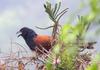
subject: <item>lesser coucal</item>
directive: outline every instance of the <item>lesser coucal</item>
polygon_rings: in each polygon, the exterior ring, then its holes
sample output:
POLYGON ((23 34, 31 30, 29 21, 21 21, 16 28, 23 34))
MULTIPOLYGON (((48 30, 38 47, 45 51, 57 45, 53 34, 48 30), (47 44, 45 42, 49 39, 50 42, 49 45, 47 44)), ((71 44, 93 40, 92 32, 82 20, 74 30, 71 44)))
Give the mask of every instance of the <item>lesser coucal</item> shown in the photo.
POLYGON ((37 49, 38 52, 40 53, 44 52, 45 53, 43 49, 43 48, 47 51, 49 51, 52 45, 51 42, 52 44, 53 38, 51 36, 45 35, 39 35, 33 30, 29 28, 25 27, 21 28, 17 33, 21 33, 18 35, 18 37, 21 36, 23 37, 26 43, 32 51, 36 51, 36 48, 36 47, 40 49, 37 49), (40 51, 41 49, 42 51, 43 52, 40 51))

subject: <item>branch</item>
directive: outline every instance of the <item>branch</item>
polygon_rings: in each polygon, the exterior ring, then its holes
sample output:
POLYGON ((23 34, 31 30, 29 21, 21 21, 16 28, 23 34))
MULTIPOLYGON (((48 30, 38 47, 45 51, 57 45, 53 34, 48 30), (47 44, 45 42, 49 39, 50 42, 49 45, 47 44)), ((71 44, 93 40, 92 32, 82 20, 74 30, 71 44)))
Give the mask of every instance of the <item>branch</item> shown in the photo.
POLYGON ((57 17, 66 11, 68 11, 66 10, 70 8, 67 8, 65 9, 58 14, 55 19, 57 19, 57 17))
POLYGON ((58 17, 57 21, 61 20, 59 19, 68 11, 65 11, 58 17))
POLYGON ((44 30, 47 29, 54 27, 55 26, 51 26, 44 28, 39 27, 35 26, 36 28, 44 30))

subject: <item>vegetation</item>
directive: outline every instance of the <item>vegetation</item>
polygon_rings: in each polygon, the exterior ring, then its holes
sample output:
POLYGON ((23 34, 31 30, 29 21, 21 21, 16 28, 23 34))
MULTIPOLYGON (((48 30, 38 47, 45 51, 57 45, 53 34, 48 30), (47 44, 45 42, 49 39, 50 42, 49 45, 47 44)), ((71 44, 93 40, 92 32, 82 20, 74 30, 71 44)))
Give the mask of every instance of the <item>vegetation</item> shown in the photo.
MULTIPOLYGON (((94 47, 94 44, 98 43, 94 41, 86 41, 86 39, 85 38, 87 33, 89 32, 91 26, 92 27, 97 25, 97 22, 99 26, 100 16, 100 5, 99 7, 100 2, 99 0, 93 1, 95 0, 90 0, 86 2, 90 3, 89 4, 90 12, 83 16, 78 16, 78 20, 76 25, 73 25, 71 24, 72 20, 71 21, 69 20, 65 25, 61 27, 60 31, 57 34, 56 31, 60 29, 58 28, 57 27, 55 32, 53 32, 56 37, 57 35, 56 42, 56 43, 52 51, 51 52, 50 58, 51 56, 53 59, 48 58, 48 60, 45 65, 46 66, 46 70, 86 70, 84 69, 89 70, 99 70, 98 64, 97 63, 93 61, 93 62, 94 63, 90 64, 92 62, 92 58, 91 57, 92 53, 90 52, 91 48, 93 51, 94 47), (86 49, 88 49, 87 53, 86 51, 85 53, 86 49)), ((60 4, 62 3, 55 4, 55 7, 53 8, 50 3, 46 3, 46 5, 44 5, 46 10, 47 14, 49 14, 51 20, 56 24, 56 23, 55 15, 51 14, 54 12, 52 10, 58 11, 57 10, 56 8, 58 7, 58 9, 59 9, 61 5, 60 4)), ((60 13, 62 18, 62 15, 66 13, 66 9, 61 12, 60 13)), ((86 4, 84 4, 83 8, 80 9, 82 9, 87 6, 84 5, 86 4)), ((96 31, 94 32, 99 32, 99 29, 96 31)), ((58 23, 60 22, 58 21, 56 22, 58 23)), ((56 26, 58 25, 59 28, 59 24, 56 25, 56 26)), ((57 11, 56 15, 58 13, 57 11)), ((53 29, 55 28, 54 26, 53 29)))
MULTIPOLYGON (((45 29, 52 28, 52 35, 54 39, 53 43, 55 44, 51 46, 53 46, 52 49, 48 52, 49 51, 45 51, 48 53, 38 57, 34 56, 27 56, 29 55, 25 48, 21 45, 20 44, 15 42, 11 42, 11 45, 14 46, 16 45, 18 47, 19 45, 19 50, 15 53, 14 54, 11 47, 11 49, 11 53, 8 57, 4 58, 5 63, 1 64, 3 65, 0 64, 1 68, 0 70, 5 70, 9 68, 10 70, 14 70, 16 69, 20 70, 24 70, 27 66, 31 64, 31 66, 36 66, 36 67, 32 69, 39 70, 99 70, 100 68, 100 54, 96 54, 96 57, 92 59, 92 57, 93 53, 89 52, 95 48, 94 45, 95 43, 96 45, 97 41, 87 41, 86 38, 87 33, 91 30, 89 29, 92 28, 95 26, 98 27, 96 26, 100 25, 100 0, 88 0, 88 5, 87 5, 84 3, 82 3, 82 7, 80 9, 83 9, 87 7, 88 6, 90 10, 90 11, 83 16, 80 15, 76 18, 78 18, 78 20, 75 25, 72 24, 73 20, 72 16, 71 18, 70 16, 69 19, 67 23, 62 26, 60 24, 60 19, 68 10, 68 8, 64 9, 65 10, 60 11, 61 6, 61 2, 55 4, 54 8, 51 3, 47 2, 44 5, 45 11, 48 15, 50 19, 54 22, 51 26, 44 28, 36 27, 40 29, 45 29), (22 47, 24 50, 25 54, 23 54, 22 47), (87 50, 89 51, 86 51, 87 50)), ((99 34, 100 32, 100 28, 99 28, 94 32, 97 34, 99 34)), ((80 12, 79 10, 77 11, 80 12)))

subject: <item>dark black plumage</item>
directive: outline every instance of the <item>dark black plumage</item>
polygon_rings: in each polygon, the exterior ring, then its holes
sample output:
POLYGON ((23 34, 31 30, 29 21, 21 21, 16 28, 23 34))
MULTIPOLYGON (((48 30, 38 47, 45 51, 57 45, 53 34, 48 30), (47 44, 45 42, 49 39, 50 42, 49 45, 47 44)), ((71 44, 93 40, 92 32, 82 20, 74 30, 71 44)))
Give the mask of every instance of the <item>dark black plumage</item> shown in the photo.
MULTIPOLYGON (((35 34, 37 33, 33 30, 29 28, 25 27, 21 28, 23 29, 19 29, 21 30, 16 33, 22 33, 18 35, 18 37, 21 36, 23 37, 26 43, 32 51, 35 50, 35 49, 37 46, 40 50, 41 48, 42 47, 48 51, 50 51, 48 50, 52 47, 51 46, 52 37, 47 35, 41 35, 35 34)), ((39 51, 39 50, 38 49, 38 51, 39 51)))
POLYGON ((33 30, 26 27, 21 28, 23 29, 19 29, 21 30, 16 33, 22 33, 18 35, 18 37, 21 36, 23 37, 26 43, 29 47, 31 50, 35 50, 34 49, 36 45, 37 44, 33 43, 33 38, 34 38, 38 35, 34 32, 36 31, 33 31, 33 30))

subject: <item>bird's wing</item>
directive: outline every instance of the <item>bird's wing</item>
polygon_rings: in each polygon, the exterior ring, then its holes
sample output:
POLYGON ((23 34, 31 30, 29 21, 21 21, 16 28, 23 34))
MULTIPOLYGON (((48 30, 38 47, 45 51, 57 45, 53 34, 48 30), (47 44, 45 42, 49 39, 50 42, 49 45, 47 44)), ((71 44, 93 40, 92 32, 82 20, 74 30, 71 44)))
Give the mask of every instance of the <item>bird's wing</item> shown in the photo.
POLYGON ((34 42, 35 42, 38 48, 42 47, 47 50, 49 50, 51 47, 52 37, 51 36, 43 35, 38 35, 35 39, 34 37, 34 42))

